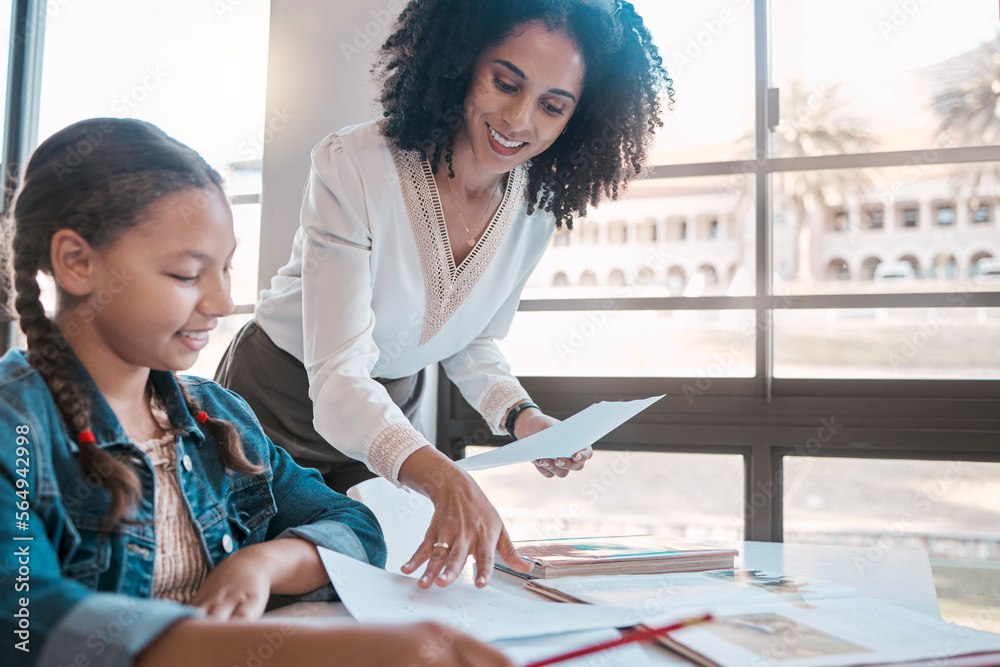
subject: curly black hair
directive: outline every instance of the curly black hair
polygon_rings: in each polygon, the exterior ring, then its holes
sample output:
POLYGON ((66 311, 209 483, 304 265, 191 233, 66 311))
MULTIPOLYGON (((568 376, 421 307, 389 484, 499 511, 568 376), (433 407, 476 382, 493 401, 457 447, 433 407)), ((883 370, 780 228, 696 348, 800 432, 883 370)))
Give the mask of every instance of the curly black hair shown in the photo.
POLYGON ((586 62, 583 95, 562 136, 529 163, 527 197, 529 214, 538 209, 552 213, 557 227, 572 226, 573 216, 585 217, 588 205, 596 206, 603 196, 615 199, 631 177, 640 174, 656 127, 662 127, 660 94, 665 91, 672 107, 674 96, 673 84, 644 22, 630 2, 619 0, 412 0, 399 16, 397 25, 380 50, 372 71, 381 82, 379 101, 383 108, 382 134, 399 149, 419 152, 436 170, 443 154, 450 167, 450 146, 463 119, 463 105, 471 73, 479 55, 488 47, 498 44, 525 23, 540 22, 551 30, 564 30, 578 45, 586 62))

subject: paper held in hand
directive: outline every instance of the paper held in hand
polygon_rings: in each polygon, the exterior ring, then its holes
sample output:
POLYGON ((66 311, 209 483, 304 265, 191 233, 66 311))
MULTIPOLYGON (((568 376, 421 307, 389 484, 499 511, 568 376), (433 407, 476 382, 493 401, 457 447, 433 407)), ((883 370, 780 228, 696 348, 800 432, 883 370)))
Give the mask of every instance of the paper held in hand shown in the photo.
POLYGON ((498 558, 497 567, 526 578, 546 578, 589 575, 648 574, 724 569, 733 567, 734 559, 738 554, 738 550, 715 548, 675 539, 649 535, 614 537, 576 538, 513 542, 521 557, 532 564, 532 570, 526 575, 510 570, 498 558))
POLYGON ((469 472, 516 463, 546 458, 570 458, 577 452, 593 444, 619 426, 665 396, 661 395, 644 399, 622 402, 612 402, 604 401, 593 405, 549 428, 491 451, 458 461, 457 465, 469 472))

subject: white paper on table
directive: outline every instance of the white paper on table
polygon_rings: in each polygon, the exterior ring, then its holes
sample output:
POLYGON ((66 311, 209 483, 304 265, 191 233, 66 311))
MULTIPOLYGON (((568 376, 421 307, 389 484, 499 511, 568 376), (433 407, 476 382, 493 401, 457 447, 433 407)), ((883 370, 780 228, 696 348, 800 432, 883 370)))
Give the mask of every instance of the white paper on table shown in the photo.
POLYGON ((577 452, 592 444, 665 396, 661 395, 644 399, 625 402, 611 402, 605 401, 595 404, 544 430, 491 451, 458 461, 457 465, 469 472, 545 458, 570 458, 577 452))
MULTIPOLYGON (((606 629, 529 638, 499 640, 492 643, 494 647, 501 651, 516 664, 523 665, 618 638, 622 633, 612 629, 606 629)), ((681 665, 689 667, 691 663, 672 655, 661 648, 647 644, 632 643, 559 663, 561 667, 593 667, 597 665, 604 667, 662 667, 666 665, 681 665)))
POLYGON ((555 634, 573 631, 631 626, 635 624, 635 613, 630 608, 569 604, 522 599, 489 587, 478 589, 472 584, 457 582, 443 588, 435 585, 428 589, 420 589, 412 578, 394 574, 322 547, 317 548, 335 590, 347 609, 357 621, 364 623, 399 624, 427 621, 435 621, 484 641, 555 634))

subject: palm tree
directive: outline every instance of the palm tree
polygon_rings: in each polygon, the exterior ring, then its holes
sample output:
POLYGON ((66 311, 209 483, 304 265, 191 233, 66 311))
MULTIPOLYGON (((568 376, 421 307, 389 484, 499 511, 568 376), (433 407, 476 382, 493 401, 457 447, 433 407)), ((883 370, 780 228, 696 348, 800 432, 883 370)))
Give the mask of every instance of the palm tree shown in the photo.
MULTIPOLYGON (((981 45, 978 49, 941 63, 929 71, 940 92, 932 97, 931 106, 939 118, 940 141, 946 145, 971 146, 1000 144, 1000 32, 997 37, 981 45)), ((956 171, 956 190, 967 186, 972 196, 972 207, 979 208, 975 192, 983 181, 993 180, 1000 196, 1000 166, 996 162, 972 165, 961 165, 956 171)))
MULTIPOLYGON (((803 81, 796 79, 787 88, 781 90, 781 121, 774 129, 771 136, 773 156, 780 158, 868 152, 878 141, 866 131, 864 122, 849 115, 842 97, 840 84, 814 89, 807 88, 803 81)), ((791 275, 800 280, 812 279, 824 212, 837 203, 853 198, 860 201, 871 182, 863 173, 855 170, 829 170, 825 171, 781 172, 774 174, 772 181, 775 200, 793 208, 796 221, 795 241, 791 275)), ((752 182, 741 195, 740 218, 753 202, 752 182)), ((753 138, 744 137, 744 145, 753 138)))

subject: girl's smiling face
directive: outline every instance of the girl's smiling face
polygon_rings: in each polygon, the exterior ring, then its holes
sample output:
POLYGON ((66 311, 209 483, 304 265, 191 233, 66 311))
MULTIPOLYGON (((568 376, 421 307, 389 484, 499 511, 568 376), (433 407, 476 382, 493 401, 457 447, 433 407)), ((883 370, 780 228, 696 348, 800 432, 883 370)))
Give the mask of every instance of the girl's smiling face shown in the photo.
POLYGON ((131 366, 176 371, 191 368, 220 318, 230 314, 234 308, 230 293, 230 265, 236 246, 231 209, 225 195, 216 186, 208 189, 189 189, 167 195, 144 211, 140 224, 125 232, 107 248, 94 250, 86 297, 73 307, 75 319, 89 339, 88 344, 103 347, 105 352, 131 366))
POLYGON ((474 66, 465 102, 463 131, 468 134, 476 160, 481 167, 492 173, 504 173, 544 151, 556 141, 570 119, 583 93, 584 59, 576 43, 565 31, 550 29, 540 23, 530 23, 519 27, 505 40, 483 52, 474 66))

